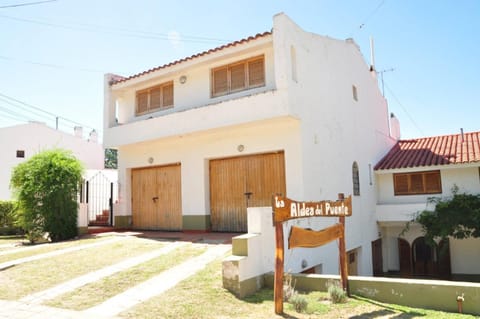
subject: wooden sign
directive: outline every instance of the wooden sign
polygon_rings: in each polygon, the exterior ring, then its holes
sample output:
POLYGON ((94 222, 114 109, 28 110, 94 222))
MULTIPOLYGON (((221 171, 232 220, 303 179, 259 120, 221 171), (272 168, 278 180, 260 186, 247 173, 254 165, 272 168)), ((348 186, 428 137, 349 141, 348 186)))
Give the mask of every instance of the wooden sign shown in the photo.
POLYGON ((343 194, 339 194, 337 201, 303 202, 299 202, 277 195, 272 197, 273 216, 273 220, 275 228, 275 239, 276 243, 275 260, 274 289, 275 314, 283 314, 283 284, 284 262, 284 249, 283 222, 292 219, 300 218, 323 217, 339 217, 339 223, 319 231, 315 231, 294 226, 292 226, 289 238, 289 248, 304 247, 311 248, 321 246, 337 239, 339 240, 339 259, 341 280, 343 289, 348 293, 348 278, 346 256, 346 250, 344 230, 345 228, 345 217, 352 215, 351 195, 345 200, 343 194))
POLYGON ((321 246, 344 236, 344 225, 338 223, 334 225, 324 229, 318 231, 292 226, 289 238, 289 249, 301 247, 306 248, 313 248, 321 246))
POLYGON ((352 211, 351 200, 351 196, 345 199, 334 201, 304 202, 298 202, 282 196, 274 196, 273 206, 274 204, 274 222, 281 222, 297 218, 320 217, 330 217, 351 216, 352 211))

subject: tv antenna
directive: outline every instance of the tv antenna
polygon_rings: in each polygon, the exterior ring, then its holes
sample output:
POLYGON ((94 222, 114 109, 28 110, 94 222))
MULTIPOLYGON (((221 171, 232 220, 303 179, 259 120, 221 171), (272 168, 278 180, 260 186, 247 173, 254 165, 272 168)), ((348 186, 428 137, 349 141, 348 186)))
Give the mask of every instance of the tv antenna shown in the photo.
POLYGON ((376 71, 377 74, 380 74, 382 86, 382 93, 383 97, 385 97, 384 90, 384 81, 383 74, 387 72, 392 72, 396 69, 392 68, 389 68, 391 69, 385 69, 380 71, 376 71))

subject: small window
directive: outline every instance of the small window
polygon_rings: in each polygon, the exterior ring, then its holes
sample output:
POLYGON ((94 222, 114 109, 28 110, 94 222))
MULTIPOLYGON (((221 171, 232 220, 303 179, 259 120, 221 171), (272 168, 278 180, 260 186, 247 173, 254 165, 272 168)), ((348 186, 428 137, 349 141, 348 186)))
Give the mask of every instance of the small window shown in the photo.
POLYGON ((440 171, 431 171, 414 173, 410 173, 394 174, 394 195, 408 195, 429 194, 433 194, 442 193, 441 178, 440 171))
POLYGON ((353 99, 356 101, 358 101, 358 96, 357 87, 354 85, 352 85, 352 91, 353 99))
POLYGON ((360 187, 359 174, 359 170, 357 162, 353 162, 352 167, 352 173, 353 189, 353 193, 355 196, 359 196, 360 194, 360 187))
POLYGON ((24 158, 25 156, 25 151, 23 150, 17 150, 16 153, 16 157, 19 158, 24 158))
POLYGON ((265 76, 264 57, 261 56, 250 59, 241 61, 213 69, 211 76, 211 93, 212 97, 215 97, 229 94, 265 85, 265 76))
POLYGON ((297 64, 296 51, 294 46, 291 46, 290 50, 291 52, 291 63, 292 71, 291 69, 292 75, 292 80, 295 82, 297 82, 297 64))
POLYGON ((173 107, 174 102, 173 97, 174 92, 173 87, 173 80, 154 87, 139 91, 136 94, 136 115, 140 115, 158 110, 167 109, 173 107))

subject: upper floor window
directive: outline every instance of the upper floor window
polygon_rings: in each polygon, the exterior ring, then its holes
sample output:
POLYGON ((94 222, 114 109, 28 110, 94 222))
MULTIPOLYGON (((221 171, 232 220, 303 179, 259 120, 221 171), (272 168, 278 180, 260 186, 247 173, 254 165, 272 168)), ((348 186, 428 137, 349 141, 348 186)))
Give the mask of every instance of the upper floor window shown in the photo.
POLYGON ((353 195, 358 196, 360 195, 360 185, 359 174, 359 170, 357 162, 353 162, 352 167, 352 172, 353 190, 353 195))
POLYGON ((260 56, 254 58, 248 59, 212 69, 211 80, 211 93, 212 97, 220 96, 257 87, 265 86, 265 75, 264 56, 260 56))
POLYGON ((137 91, 136 96, 136 115, 140 115, 154 111, 168 108, 173 107, 174 102, 173 95, 174 92, 173 87, 173 80, 141 91, 137 91))
POLYGON ((394 179, 394 195, 410 195, 427 194, 431 194, 442 193, 440 170, 432 171, 409 173, 402 173, 393 175, 394 179))

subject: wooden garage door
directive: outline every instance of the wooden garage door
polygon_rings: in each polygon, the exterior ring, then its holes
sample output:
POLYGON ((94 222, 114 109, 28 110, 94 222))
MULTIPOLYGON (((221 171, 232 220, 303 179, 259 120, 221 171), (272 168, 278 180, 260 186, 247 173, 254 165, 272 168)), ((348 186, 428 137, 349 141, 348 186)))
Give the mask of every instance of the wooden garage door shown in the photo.
POLYGON ((215 160, 210 160, 210 193, 211 215, 212 231, 247 232, 247 216, 246 207, 252 207, 271 206, 271 202, 272 194, 279 193, 286 195, 284 152, 272 153, 215 160))
POLYGON ((131 174, 132 204, 132 211, 133 227, 139 229, 174 230, 181 230, 182 226, 181 187, 181 167, 179 163, 174 165, 148 168, 133 169, 131 174))

